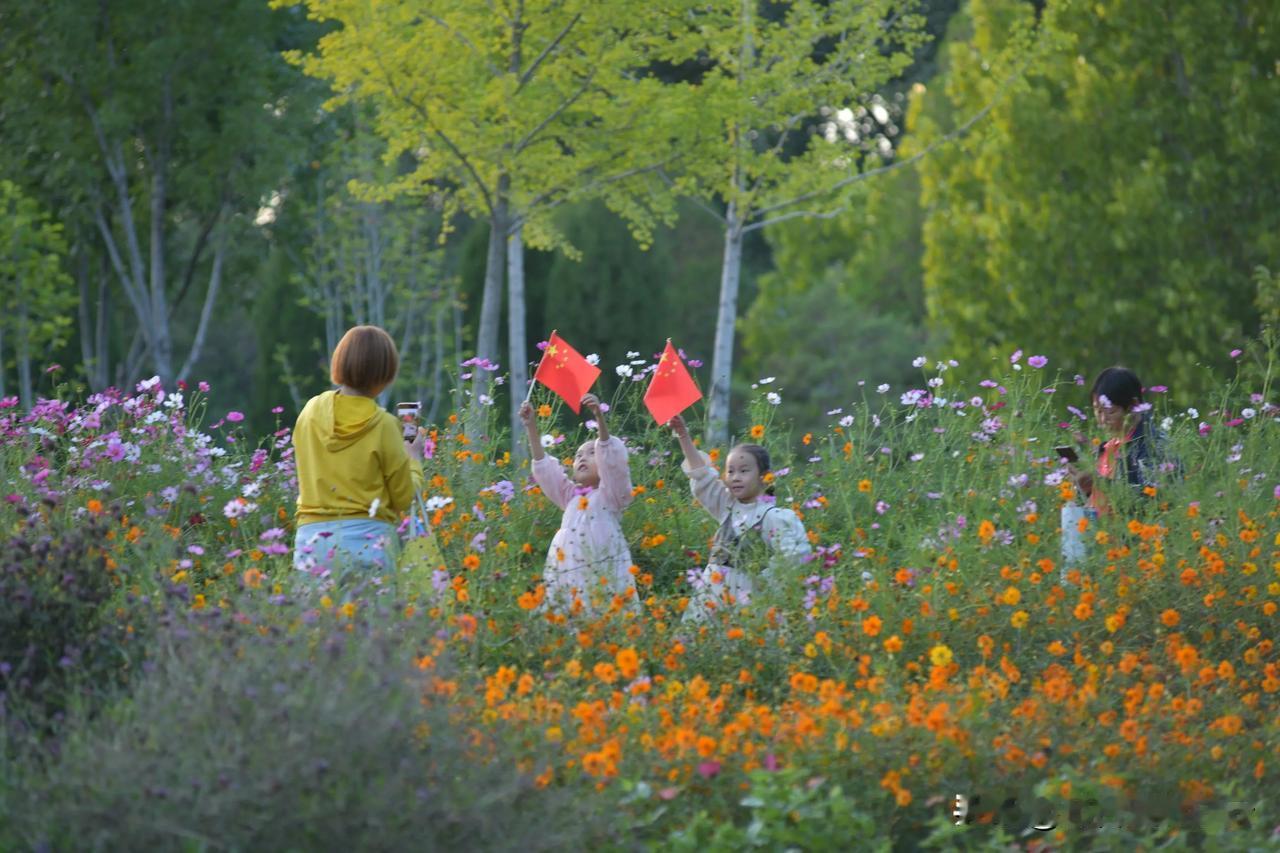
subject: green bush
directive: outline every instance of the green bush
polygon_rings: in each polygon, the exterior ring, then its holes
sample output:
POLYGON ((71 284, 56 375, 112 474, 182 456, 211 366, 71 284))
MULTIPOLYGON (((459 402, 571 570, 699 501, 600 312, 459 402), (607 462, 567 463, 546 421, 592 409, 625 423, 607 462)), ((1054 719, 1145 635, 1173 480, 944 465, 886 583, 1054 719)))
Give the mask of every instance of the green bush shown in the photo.
MULTIPOLYGON (((441 671, 421 672, 414 664, 414 630, 401 630, 376 613, 370 620, 308 611, 275 597, 275 605, 239 603, 234 611, 212 608, 178 620, 159 637, 133 691, 96 719, 67 718, 66 739, 43 761, 32 755, 5 774, 14 786, 0 806, 3 848, 123 850, 245 850, 560 849, 583 846, 601 824, 571 801, 572 790, 537 787, 531 775, 516 772, 499 744, 479 745, 445 707, 424 704, 425 692, 441 671)), ((430 637, 430 631, 421 620, 404 624, 430 637)))
POLYGON ((73 683, 81 691, 118 683, 128 661, 123 644, 125 625, 117 620, 112 604, 117 585, 107 566, 105 550, 108 522, 94 515, 72 520, 60 512, 56 500, 48 499, 34 507, 18 500, 0 515, 13 520, 13 533, 5 540, 0 568, 0 708, 6 717, 57 714, 67 706, 66 690, 73 683))

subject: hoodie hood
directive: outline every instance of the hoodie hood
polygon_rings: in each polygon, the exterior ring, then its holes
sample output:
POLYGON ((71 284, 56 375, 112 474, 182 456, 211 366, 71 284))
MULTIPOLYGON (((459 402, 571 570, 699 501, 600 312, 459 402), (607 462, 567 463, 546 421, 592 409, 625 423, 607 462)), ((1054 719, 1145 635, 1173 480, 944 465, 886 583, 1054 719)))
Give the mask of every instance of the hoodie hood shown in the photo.
POLYGON ((312 418, 316 432, 329 452, 340 451, 350 446, 373 429, 378 422, 379 408, 374 400, 370 398, 341 395, 336 390, 319 395, 314 400, 312 418))

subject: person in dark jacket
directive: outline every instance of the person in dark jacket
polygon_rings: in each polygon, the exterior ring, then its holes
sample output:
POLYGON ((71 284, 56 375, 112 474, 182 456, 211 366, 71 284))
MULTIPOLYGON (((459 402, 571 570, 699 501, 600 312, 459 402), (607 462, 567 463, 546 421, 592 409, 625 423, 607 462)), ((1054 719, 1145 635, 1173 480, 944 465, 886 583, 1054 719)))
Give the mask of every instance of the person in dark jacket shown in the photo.
POLYGON ((1124 367, 1112 366, 1102 371, 1094 381, 1091 391, 1094 416, 1107 438, 1098 449, 1096 462, 1091 471, 1068 466, 1077 486, 1088 502, 1088 506, 1103 515, 1110 511, 1110 504, 1105 493, 1096 488, 1098 478, 1127 483, 1131 492, 1141 494, 1148 487, 1157 487, 1164 475, 1179 470, 1179 465, 1167 452, 1165 435, 1157 426, 1150 410, 1152 406, 1144 400, 1142 383, 1134 371, 1124 367))

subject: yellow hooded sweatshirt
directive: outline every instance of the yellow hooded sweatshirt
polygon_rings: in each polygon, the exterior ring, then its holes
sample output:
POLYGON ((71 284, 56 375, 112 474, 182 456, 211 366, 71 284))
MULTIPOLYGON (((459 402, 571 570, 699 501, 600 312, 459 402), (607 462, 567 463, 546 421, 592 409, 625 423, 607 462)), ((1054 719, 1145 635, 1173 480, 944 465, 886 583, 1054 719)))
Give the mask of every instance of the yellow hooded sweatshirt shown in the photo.
POLYGON ((399 524, 400 513, 410 509, 414 495, 422 491, 425 480, 421 463, 409 456, 398 419, 370 398, 345 395, 330 390, 310 399, 298 417, 293 435, 299 490, 296 518, 297 525, 344 519, 374 519, 399 524))

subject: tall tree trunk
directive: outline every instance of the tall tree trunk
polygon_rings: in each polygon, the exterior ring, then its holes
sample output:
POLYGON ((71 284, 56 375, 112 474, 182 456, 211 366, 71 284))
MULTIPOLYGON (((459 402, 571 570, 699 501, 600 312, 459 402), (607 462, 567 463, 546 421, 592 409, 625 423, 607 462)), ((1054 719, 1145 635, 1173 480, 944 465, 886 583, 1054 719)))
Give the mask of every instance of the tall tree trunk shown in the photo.
POLYGON ((90 265, 88 253, 82 246, 77 246, 76 257, 76 276, 79 294, 78 315, 79 335, 81 354, 87 381, 91 389, 96 392, 103 390, 95 381, 99 373, 97 354, 99 346, 96 336, 99 325, 93 319, 89 269, 90 265))
MULTIPOLYGON (((482 296, 476 353, 479 358, 494 362, 498 360, 498 339, 508 220, 506 196, 510 179, 504 176, 499 179, 498 199, 491 213, 484 285, 482 296)), ((472 398, 468 413, 468 431, 473 439, 479 438, 479 431, 484 420, 484 407, 480 402, 480 395, 489 395, 491 388, 491 374, 488 370, 472 369, 472 398)))
POLYGON ((215 237, 215 248, 209 282, 194 338, 185 361, 176 378, 181 381, 187 379, 202 353, 212 312, 218 296, 223 275, 223 268, 226 250, 226 233, 229 223, 223 222, 219 230, 219 234, 215 237))
POLYGON ((709 398, 709 420, 706 436, 709 446, 726 446, 729 436, 730 390, 743 241, 742 224, 738 217, 735 203, 727 205, 724 250, 712 359, 712 379, 709 398))
MULTIPOLYGON (((105 268, 99 270, 98 281, 96 346, 93 377, 90 381, 91 388, 97 391, 104 391, 109 383, 109 358, 110 304, 109 273, 105 268)), ((100 259, 100 265, 104 264, 100 259)))
POLYGON ((20 399, 23 408, 29 410, 34 402, 34 392, 31 368, 31 357, 29 335, 29 318, 26 300, 18 299, 17 345, 16 349, 20 399))
POLYGON ((166 177, 167 163, 163 155, 158 158, 151 184, 150 227, 150 292, 149 296, 150 320, 153 326, 153 342, 151 353, 153 367, 167 388, 175 378, 173 362, 173 345, 167 304, 165 252, 165 214, 167 187, 166 177))
POLYGON ((523 461, 527 454, 524 443, 517 440, 522 426, 519 417, 519 409, 526 395, 528 380, 528 359, 526 333, 526 303, 522 224, 516 224, 507 241, 508 309, 510 423, 511 429, 513 458, 518 462, 523 461))

